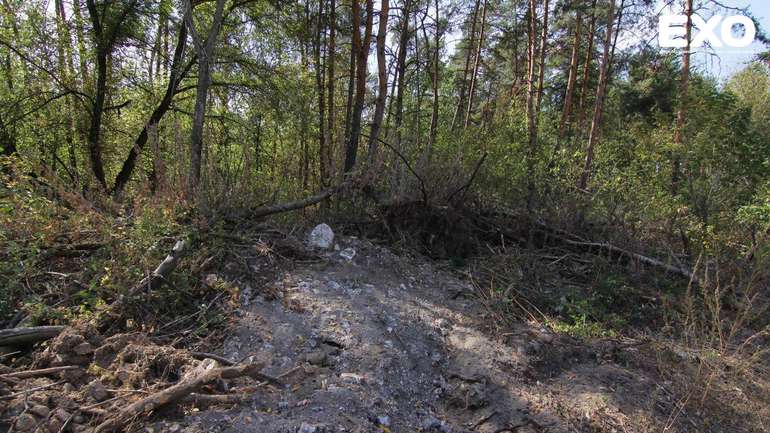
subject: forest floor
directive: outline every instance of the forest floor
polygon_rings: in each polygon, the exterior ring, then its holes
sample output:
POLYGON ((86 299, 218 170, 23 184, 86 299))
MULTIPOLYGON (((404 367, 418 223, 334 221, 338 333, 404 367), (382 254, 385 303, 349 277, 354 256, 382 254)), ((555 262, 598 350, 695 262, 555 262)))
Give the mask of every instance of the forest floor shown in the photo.
MULTIPOLYGON (((284 378, 287 388, 261 387, 252 403, 224 410, 187 411, 184 417, 159 421, 149 431, 317 433, 328 432, 479 432, 664 431, 687 431, 696 425, 685 411, 679 411, 671 393, 658 376, 645 341, 609 339, 588 343, 551 332, 534 323, 522 323, 504 333, 492 330, 489 313, 477 299, 471 283, 424 257, 394 254, 391 250, 354 237, 337 238, 339 249, 352 248, 357 253, 350 261, 337 250, 323 251, 310 260, 283 262, 267 291, 244 290, 232 333, 224 340, 223 355, 231 360, 242 360, 251 356, 267 363, 264 372, 284 378)), ((276 263, 251 263, 257 272, 276 263)), ((209 280, 223 279, 227 276, 211 274, 209 280)))

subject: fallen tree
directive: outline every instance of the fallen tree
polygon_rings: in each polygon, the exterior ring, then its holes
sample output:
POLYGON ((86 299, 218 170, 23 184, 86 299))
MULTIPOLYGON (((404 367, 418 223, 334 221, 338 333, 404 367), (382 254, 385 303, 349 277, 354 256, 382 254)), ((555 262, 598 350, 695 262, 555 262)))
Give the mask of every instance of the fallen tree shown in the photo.
POLYGON ((41 326, 37 327, 23 327, 0 330, 0 346, 14 346, 30 344, 50 339, 58 335, 64 328, 64 326, 41 326))
POLYGON ((266 206, 260 207, 255 209, 250 212, 250 216, 253 218, 259 218, 271 215, 300 209, 317 204, 327 199, 338 192, 342 190, 351 184, 351 180, 348 180, 312 196, 307 197, 303 199, 266 206))

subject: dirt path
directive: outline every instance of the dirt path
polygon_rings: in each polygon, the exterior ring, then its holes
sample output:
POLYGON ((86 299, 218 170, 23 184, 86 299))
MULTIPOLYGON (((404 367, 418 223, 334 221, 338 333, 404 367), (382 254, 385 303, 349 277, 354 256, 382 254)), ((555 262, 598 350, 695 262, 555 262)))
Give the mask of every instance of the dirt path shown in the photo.
POLYGON ((554 344, 554 336, 525 325, 506 336, 504 341, 490 338, 481 327, 488 318, 472 296, 470 285, 424 259, 398 257, 388 250, 354 238, 340 240, 341 248, 354 248, 357 254, 351 261, 330 250, 322 259, 282 271, 277 285, 281 296, 272 300, 244 291, 244 305, 234 335, 225 342, 224 355, 236 361, 251 356, 267 361, 266 374, 286 374, 287 390, 261 389, 254 402, 228 410, 215 409, 189 414, 171 429, 191 431, 316 433, 327 432, 493 432, 506 427, 518 432, 563 432, 580 430, 573 415, 584 411, 589 420, 598 409, 606 411, 615 393, 598 391, 608 376, 619 372, 604 372, 592 382, 589 374, 581 375, 582 380, 571 379, 565 364, 577 370, 589 362, 593 371, 601 366, 579 353, 549 350, 554 344), (558 365, 538 363, 544 353, 562 360, 558 365), (573 390, 571 402, 559 395, 565 385, 573 390), (546 376, 556 376, 545 383, 546 376))

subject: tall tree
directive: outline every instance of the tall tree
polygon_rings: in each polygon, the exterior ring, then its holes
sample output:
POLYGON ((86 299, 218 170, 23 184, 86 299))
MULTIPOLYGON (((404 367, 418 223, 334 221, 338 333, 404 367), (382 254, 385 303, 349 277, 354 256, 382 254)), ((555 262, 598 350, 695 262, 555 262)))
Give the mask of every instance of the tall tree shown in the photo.
POLYGON ((482 10, 482 14, 479 34, 479 38, 475 56, 474 65, 471 78, 466 114, 464 124, 466 129, 470 121, 470 117, 472 112, 474 96, 475 94, 476 82, 481 61, 481 57, 484 40, 484 36, 486 24, 487 8, 487 1, 484 0, 482 10))
POLYGON ((527 211, 531 209, 535 186, 534 180, 535 168, 535 157, 537 153, 537 115, 535 109, 536 92, 535 71, 537 52, 537 4, 536 0, 529 0, 528 23, 529 23, 528 34, 528 69, 527 84, 526 109, 528 136, 528 146, 526 162, 527 166, 527 211))
POLYGON ((203 143, 203 131, 207 102, 208 90, 211 83, 211 67, 214 50, 219 33, 222 26, 225 0, 217 0, 211 24, 205 38, 198 32, 194 21, 192 0, 185 0, 184 21, 192 38, 196 53, 198 69, 195 103, 191 135, 190 154, 190 163, 188 179, 188 194, 190 198, 194 198, 200 183, 201 175, 201 166, 203 143))
POLYGON ((92 171, 96 179, 102 188, 106 190, 107 186, 102 158, 102 147, 101 142, 102 124, 107 94, 107 79, 108 58, 112 53, 119 36, 123 31, 129 15, 135 12, 137 0, 127 1, 117 13, 108 6, 101 8, 101 14, 94 0, 85 0, 91 21, 95 48, 96 72, 96 81, 94 87, 95 94, 93 100, 88 137, 88 147, 92 171))
POLYGON ((434 43, 433 62, 432 87, 433 95, 431 119, 428 144, 426 152, 427 160, 430 161, 435 143, 436 139, 438 122, 439 108, 439 80, 440 58, 440 46, 441 32, 439 10, 439 0, 435 0, 434 4, 435 10, 435 20, 434 43))
POLYGON ((318 125, 319 131, 318 135, 319 149, 319 161, 320 183, 325 186, 327 179, 327 167, 325 163, 327 142, 326 141, 327 137, 325 118, 326 111, 325 102, 324 76, 325 72, 323 68, 322 59, 322 35, 324 32, 324 25, 323 18, 325 0, 318 0, 318 13, 316 25, 316 30, 314 42, 314 55, 316 87, 316 91, 318 100, 318 125))
POLYGON ((576 12, 574 36, 569 65, 567 86, 565 94, 564 103, 558 134, 557 147, 565 135, 567 126, 569 122, 571 114, 574 89, 578 70, 578 65, 579 51, 581 39, 582 11, 579 5, 576 12))
MULTIPOLYGON (((65 85, 70 88, 75 88, 74 81, 75 72, 73 59, 72 46, 72 41, 68 25, 66 13, 63 0, 56 0, 54 5, 56 10, 57 20, 57 48, 59 60, 60 74, 65 85)), ((71 175, 73 184, 79 183, 79 179, 77 167, 77 161, 76 138, 78 134, 78 123, 77 112, 74 110, 68 110, 67 116, 68 126, 66 133, 67 148, 70 166, 68 171, 71 175)), ((71 107, 75 106, 76 100, 73 95, 69 95, 67 99, 71 107)))
POLYGON ((371 163, 375 159, 380 131, 384 115, 388 84, 387 75, 385 53, 385 49, 387 33, 387 27, 389 11, 389 0, 381 0, 381 6, 379 14, 379 18, 378 31, 376 39, 376 50, 378 70, 378 92, 368 145, 369 153, 368 158, 371 163))
POLYGON ((615 15, 615 0, 610 0, 608 12, 607 27, 605 34, 605 38, 599 77, 597 87, 593 113, 583 170, 578 183, 578 188, 582 190, 586 188, 590 173, 594 155, 595 146, 599 139, 603 109, 606 92, 606 88, 611 60, 611 52, 612 38, 615 15))
POLYGON ((685 0, 685 14, 686 18, 685 29, 685 45, 682 56, 681 79, 674 137, 674 153, 671 183, 671 193, 674 195, 678 193, 681 173, 681 156, 686 120, 689 92, 690 67, 692 24, 693 4, 693 0, 685 0))
POLYGON ((402 13, 399 31, 399 43, 396 64, 396 72, 397 92, 395 98, 395 112, 394 116, 395 144, 396 148, 401 151, 402 130, 401 129, 403 118, 403 105, 405 90, 406 60, 406 56, 408 48, 410 32, 409 23, 411 11, 412 0, 405 0, 402 9, 402 13))
POLYGON ((535 76, 536 65, 537 21, 537 4, 536 0, 529 0, 528 21, 528 52, 527 56, 528 62, 527 88, 526 103, 526 112, 528 129, 530 160, 533 156, 537 143, 537 130, 535 108, 535 93, 536 89, 535 76))
POLYGON ((584 128, 587 106, 591 68, 593 55, 596 25, 596 6, 597 0, 592 0, 591 7, 591 14, 587 38, 587 45, 583 67, 583 73, 582 75, 577 114, 578 120, 577 119, 576 137, 584 138, 584 128))
POLYGON ((130 179, 138 158, 148 142, 149 134, 158 124, 169 109, 178 86, 192 65, 192 59, 187 65, 183 65, 188 34, 186 24, 182 21, 179 26, 178 37, 169 73, 169 77, 165 93, 159 104, 153 111, 143 126, 122 166, 115 179, 112 194, 117 195, 121 193, 130 179))
POLYGON ((364 36, 363 41, 361 40, 360 29, 360 19, 355 18, 360 16, 360 5, 358 1, 353 0, 353 21, 354 25, 353 34, 353 46, 356 56, 355 97, 351 115, 350 130, 350 134, 346 148, 346 152, 344 168, 344 173, 350 173, 355 165, 357 157, 358 145, 360 140, 361 118, 364 102, 366 86, 367 66, 367 62, 371 41, 373 18, 373 0, 366 0, 366 14, 364 36))
POLYGON ((326 165, 330 173, 333 171, 332 166, 332 149, 334 146, 334 134, 336 109, 335 102, 335 83, 336 77, 335 73, 336 43, 336 4, 335 0, 329 0, 329 34, 327 54, 327 75, 328 97, 327 136, 328 134, 326 154, 323 156, 326 165))
POLYGON ((549 0, 543 0, 543 20, 541 28, 541 34, 539 54, 540 54, 539 65, 539 71, 536 103, 535 110, 536 124, 538 123, 544 89, 544 77, 546 65, 545 62, 547 46, 549 10, 549 0))
POLYGON ((464 106, 467 84, 468 75, 470 71, 471 60, 474 50, 474 44, 476 31, 477 19, 481 0, 476 0, 474 6, 470 24, 471 24, 468 43, 466 50, 465 62, 458 101, 451 123, 451 130, 454 130, 456 124, 459 116, 464 106))

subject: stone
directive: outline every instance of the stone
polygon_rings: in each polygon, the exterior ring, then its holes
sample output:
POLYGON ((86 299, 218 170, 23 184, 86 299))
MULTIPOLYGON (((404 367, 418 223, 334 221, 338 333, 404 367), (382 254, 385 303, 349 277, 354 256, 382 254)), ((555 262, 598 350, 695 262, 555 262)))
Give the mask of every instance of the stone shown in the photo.
POLYGON ((31 406, 28 410, 31 413, 39 417, 44 418, 48 417, 50 412, 49 408, 43 405, 38 405, 36 404, 31 406))
POLYGON ((215 288, 220 280, 216 274, 207 274, 204 279, 204 284, 209 288, 215 288))
POLYGON ((379 416, 378 416, 377 420, 380 425, 385 427, 389 427, 391 422, 389 416, 385 415, 381 415, 379 416))
POLYGON ((316 226, 311 232, 308 239, 308 244, 312 247, 323 249, 329 249, 333 247, 334 233, 328 224, 323 223, 316 226))
POLYGON ((302 423, 297 431, 297 433, 320 433, 318 426, 306 423, 302 423))
POLYGON ((341 375, 340 373, 340 378, 345 382, 355 384, 361 384, 365 381, 363 376, 359 374, 351 373, 342 373, 341 375))
POLYGON ((86 393, 97 402, 103 401, 111 397, 105 386, 99 380, 95 380, 86 385, 86 393))
POLYGON ((36 419, 31 415, 27 413, 23 413, 17 417, 15 424, 16 431, 25 432, 31 431, 35 429, 37 425, 36 419))
POLYGON ((443 423, 433 415, 429 415, 421 422, 421 426, 420 428, 422 431, 441 430, 443 426, 443 423))
POLYGON ((68 421, 71 416, 71 414, 65 410, 61 408, 58 408, 53 411, 52 418, 58 419, 59 420, 63 422, 68 421))
POLYGON ((84 383, 87 379, 87 373, 85 369, 81 368, 74 369, 66 370, 61 373, 61 377, 68 382, 75 384, 75 383, 80 384, 84 383))
POLYGON ((339 255, 343 258, 351 262, 356 255, 356 250, 352 248, 346 248, 341 251, 340 251, 339 255))
POLYGON ((73 350, 77 355, 84 355, 91 354, 95 351, 94 350, 93 346, 89 343, 87 342, 83 342, 74 347, 73 350))
POLYGON ((313 365, 321 366, 325 366, 327 364, 328 358, 326 351, 322 350, 316 350, 307 354, 305 358, 307 362, 313 365))

